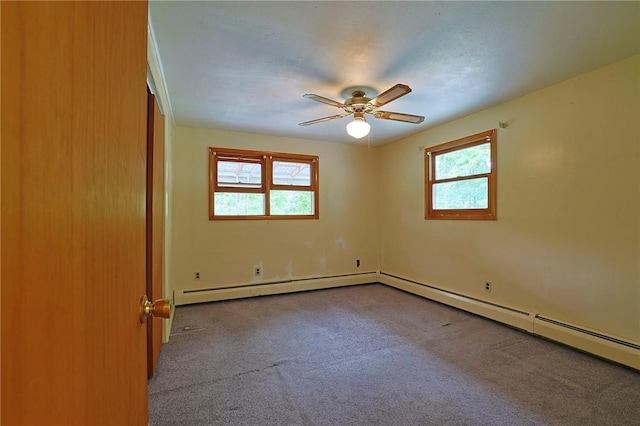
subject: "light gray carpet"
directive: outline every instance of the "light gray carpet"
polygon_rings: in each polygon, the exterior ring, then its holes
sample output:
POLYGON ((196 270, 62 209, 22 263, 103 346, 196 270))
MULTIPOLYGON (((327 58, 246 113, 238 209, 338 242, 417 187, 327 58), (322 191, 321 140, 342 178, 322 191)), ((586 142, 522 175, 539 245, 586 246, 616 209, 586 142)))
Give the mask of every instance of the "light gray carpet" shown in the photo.
POLYGON ((163 345, 156 376, 149 383, 149 412, 151 425, 564 425, 640 425, 640 373, 452 308, 378 284, 177 307, 170 343, 163 345))

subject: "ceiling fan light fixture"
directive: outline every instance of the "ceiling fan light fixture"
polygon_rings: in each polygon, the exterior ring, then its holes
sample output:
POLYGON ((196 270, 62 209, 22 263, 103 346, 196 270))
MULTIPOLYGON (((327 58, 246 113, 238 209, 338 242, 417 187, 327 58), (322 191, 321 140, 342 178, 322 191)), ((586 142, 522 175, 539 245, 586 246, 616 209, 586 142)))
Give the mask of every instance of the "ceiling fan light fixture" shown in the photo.
POLYGON ((370 125, 365 120, 363 116, 355 116, 353 121, 347 124, 346 129, 348 134, 354 138, 359 139, 368 135, 370 131, 370 125))
POLYGON ((354 138, 359 139, 369 135, 370 131, 370 125, 365 121, 364 114, 371 114, 374 118, 416 124, 424 122, 424 116, 387 111, 380 111, 378 108, 390 102, 411 92, 411 87, 399 83, 372 99, 366 96, 365 90, 351 90, 355 88, 344 89, 351 91, 351 97, 347 99, 342 103, 314 94, 304 94, 303 97, 309 99, 342 109, 344 113, 339 114, 299 123, 300 126, 306 126, 341 118, 353 114, 355 119, 346 126, 347 133, 354 138))

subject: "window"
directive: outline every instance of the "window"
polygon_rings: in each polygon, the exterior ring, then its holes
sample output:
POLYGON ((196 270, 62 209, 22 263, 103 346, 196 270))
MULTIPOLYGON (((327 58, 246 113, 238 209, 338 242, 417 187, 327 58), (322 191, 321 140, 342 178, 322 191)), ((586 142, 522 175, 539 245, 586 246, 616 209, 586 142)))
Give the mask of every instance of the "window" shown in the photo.
POLYGON ((228 219, 318 219, 318 157, 314 156, 216 148, 209 148, 210 161, 209 214, 210 220, 228 219))
POLYGON ((426 219, 496 220, 496 202, 497 144, 496 129, 481 133, 425 149, 426 219))

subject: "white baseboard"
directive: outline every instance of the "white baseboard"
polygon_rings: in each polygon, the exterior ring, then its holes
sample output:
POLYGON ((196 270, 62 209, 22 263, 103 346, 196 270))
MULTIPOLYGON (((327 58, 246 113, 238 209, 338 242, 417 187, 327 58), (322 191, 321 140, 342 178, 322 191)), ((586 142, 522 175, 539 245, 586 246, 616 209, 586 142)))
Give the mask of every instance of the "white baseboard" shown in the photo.
POLYGON ((632 368, 640 371, 640 344, 578 326, 551 319, 539 314, 526 311, 459 294, 382 272, 365 272, 365 273, 295 279, 268 283, 248 284, 218 288, 179 290, 174 292, 174 301, 176 306, 190 304, 287 293, 373 283, 377 282, 503 323, 522 330, 575 348, 632 368))
POLYGON ((479 315, 557 342, 635 369, 640 371, 640 344, 586 328, 552 319, 538 313, 533 313, 454 293, 428 285, 381 272, 378 281, 383 284, 479 315))
POLYGON ((163 321, 163 329, 162 342, 164 343, 168 343, 170 338, 174 316, 173 310, 169 318, 163 321))
POLYGON ((547 338, 612 361, 640 370, 640 344, 617 338, 613 336, 556 320, 540 315, 536 315, 534 319, 534 334, 547 338))
POLYGON ((374 283, 378 281, 378 276, 377 272, 364 272, 366 273, 335 275, 337 276, 314 277, 295 279, 284 281, 239 285, 220 288, 177 290, 174 293, 176 305, 217 301, 251 297, 330 288, 345 286, 374 283))
POLYGON ((451 292, 384 273, 380 273, 379 282, 398 289, 405 291, 467 311, 530 332, 532 331, 532 318, 528 312, 480 300, 457 294, 451 292))

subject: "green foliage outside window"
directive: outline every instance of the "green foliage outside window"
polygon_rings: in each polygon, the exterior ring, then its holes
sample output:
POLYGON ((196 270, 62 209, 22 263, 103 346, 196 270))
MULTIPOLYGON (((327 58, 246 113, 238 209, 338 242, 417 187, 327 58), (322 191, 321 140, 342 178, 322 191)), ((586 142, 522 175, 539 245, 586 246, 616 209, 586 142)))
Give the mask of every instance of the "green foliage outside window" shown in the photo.
POLYGON ((436 168, 435 179, 439 180, 444 179, 489 173, 491 166, 491 160, 490 143, 478 145, 439 155, 436 158, 436 168))
POLYGON ((222 216, 253 216, 264 215, 264 194, 248 193, 219 192, 214 194, 215 215, 222 216))
POLYGON ((272 215, 308 215, 313 214, 313 192, 309 191, 293 191, 273 190, 270 194, 270 207, 272 215))
MULTIPOLYGON (((433 209, 475 209, 488 207, 488 178, 479 178, 460 181, 455 181, 433 184, 433 209)), ((435 176, 436 180, 464 177, 489 173, 491 168, 491 159, 490 144, 486 143, 439 155, 435 159, 435 176)))
POLYGON ((488 207, 488 192, 487 188, 488 182, 488 178, 480 178, 470 180, 449 182, 434 185, 433 190, 433 199, 434 209, 475 209, 488 207))

